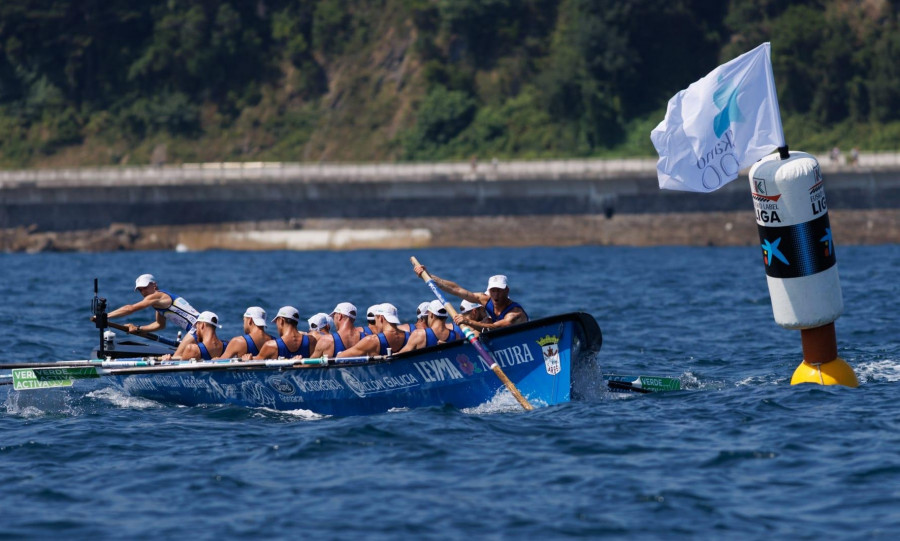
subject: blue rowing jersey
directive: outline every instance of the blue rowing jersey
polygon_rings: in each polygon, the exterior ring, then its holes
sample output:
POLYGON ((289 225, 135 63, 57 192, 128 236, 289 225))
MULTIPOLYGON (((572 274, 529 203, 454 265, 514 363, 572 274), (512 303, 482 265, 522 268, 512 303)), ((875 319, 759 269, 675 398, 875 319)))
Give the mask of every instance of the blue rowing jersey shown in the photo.
MULTIPOLYGON (((331 356, 337 356, 338 354, 346 349, 340 336, 338 332, 330 333, 333 338, 334 346, 334 350, 331 356)), ((361 339, 363 335, 361 331, 361 339)))
POLYGON ((522 311, 525 315, 527 321, 528 321, 528 317, 523 307, 519 304, 513 301, 498 315, 494 315, 494 304, 492 299, 487 302, 485 307, 487 314, 493 323, 495 323, 505 318, 506 315, 511 311, 516 308, 522 309, 522 311))
MULTIPOLYGON (((426 338, 426 342, 425 347, 433 346, 438 344, 439 340, 433 330, 429 327, 425 328, 426 338)), ((461 339, 462 335, 460 331, 459 336, 455 330, 451 330, 445 342, 451 342, 456 340, 461 339)))
MULTIPOLYGON (((206 361, 212 360, 212 356, 206 347, 201 341, 197 343, 201 353, 201 359, 206 361)), ((223 347, 223 353, 227 348, 228 341, 222 341, 223 347)))
MULTIPOLYGON (((378 333, 377 337, 378 337, 380 344, 379 355, 387 355, 387 350, 389 347, 386 337, 383 333, 378 333)), ((403 348, 407 343, 410 336, 410 332, 406 331, 404 333, 404 338, 403 342, 398 350, 403 348)))
POLYGON ((309 357, 310 353, 310 344, 308 335, 303 335, 303 337, 300 345, 295 351, 290 351, 283 339, 279 337, 275 339, 278 350, 279 357, 290 358, 299 354, 303 357, 309 357))
POLYGON ((259 351, 254 342, 252 338, 248 333, 242 336, 245 341, 246 341, 247 345, 247 352, 255 356, 259 354, 259 351))

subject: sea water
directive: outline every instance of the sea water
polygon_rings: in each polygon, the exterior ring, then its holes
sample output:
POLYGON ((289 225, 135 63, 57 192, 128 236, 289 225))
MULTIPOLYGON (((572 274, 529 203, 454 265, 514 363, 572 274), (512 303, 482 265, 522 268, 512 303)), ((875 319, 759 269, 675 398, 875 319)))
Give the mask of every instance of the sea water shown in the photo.
MULTIPOLYGON (((497 272, 509 275, 512 295, 534 318, 573 310, 592 313, 604 331, 600 360, 605 372, 680 377, 684 391, 650 395, 598 393, 591 399, 524 413, 507 396, 475 409, 433 408, 345 418, 214 405, 188 408, 123 395, 98 381, 79 381, 71 388, 18 393, 0 385, 0 537, 183 538, 467 539, 600 537, 669 538, 892 538, 900 534, 900 278, 900 246, 838 247, 838 260, 846 309, 836 325, 840 353, 857 372, 862 387, 789 386, 790 375, 801 359, 800 335, 774 324, 759 248, 611 247, 259 253, 239 252, 0 255, 3 301, 0 305, 0 363, 86 358, 100 335, 88 320, 95 276, 111 308, 140 300, 132 281, 143 272, 155 273, 161 287, 186 297, 195 307, 219 313, 223 338, 241 334, 241 315, 248 305, 262 305, 272 317, 281 304, 295 305, 305 317, 350 300, 362 311, 372 303, 393 302, 407 321, 430 292, 412 272, 408 257, 415 254, 433 273, 477 292, 497 272)), ((130 320, 149 324, 153 316, 145 311, 130 320)))

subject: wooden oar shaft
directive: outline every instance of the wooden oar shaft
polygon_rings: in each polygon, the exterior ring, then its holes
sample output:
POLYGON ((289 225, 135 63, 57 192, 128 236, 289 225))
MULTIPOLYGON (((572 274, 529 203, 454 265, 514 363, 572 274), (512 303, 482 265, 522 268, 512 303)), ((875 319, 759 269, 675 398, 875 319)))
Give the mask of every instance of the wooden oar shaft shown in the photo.
POLYGON ((142 332, 140 331, 130 332, 127 326, 109 321, 107 323, 108 327, 130 333, 150 340, 159 342, 170 346, 177 347, 177 342, 149 332, 142 332))
MULTIPOLYGON (((460 327, 469 343, 475 348, 481 358, 490 368, 514 397, 521 406, 526 410, 533 410, 533 407, 508 377, 490 353, 478 339, 475 335, 472 328, 463 324, 460 327)), ((453 305, 448 302, 441 292, 432 278, 427 271, 423 271, 421 277, 433 292, 437 298, 444 306, 450 316, 454 317, 458 314, 453 305)), ((413 255, 410 259, 414 266, 420 265, 419 261, 413 255)))

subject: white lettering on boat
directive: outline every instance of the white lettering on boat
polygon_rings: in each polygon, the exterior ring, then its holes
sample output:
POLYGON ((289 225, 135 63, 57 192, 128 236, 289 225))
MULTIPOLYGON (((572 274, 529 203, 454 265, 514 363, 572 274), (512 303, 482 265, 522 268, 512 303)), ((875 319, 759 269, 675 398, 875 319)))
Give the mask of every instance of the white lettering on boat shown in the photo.
POLYGON ((317 392, 342 390, 343 386, 339 382, 332 380, 308 381, 301 380, 298 378, 294 378, 293 380, 301 392, 317 392))
MULTIPOLYGON (((501 349, 495 350, 491 352, 496 362, 503 368, 535 361, 534 358, 527 344, 522 344, 501 349)), ((483 359, 480 359, 485 369, 490 369, 483 359)))
POLYGON ((417 362, 413 363, 419 373, 426 382, 431 382, 444 381, 448 379, 463 379, 463 375, 451 361, 448 357, 441 358, 417 362))

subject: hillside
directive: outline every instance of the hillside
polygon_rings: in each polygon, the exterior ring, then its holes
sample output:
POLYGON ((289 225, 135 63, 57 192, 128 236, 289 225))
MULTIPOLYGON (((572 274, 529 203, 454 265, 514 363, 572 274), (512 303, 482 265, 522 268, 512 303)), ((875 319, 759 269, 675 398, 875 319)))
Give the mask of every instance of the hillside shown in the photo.
POLYGON ((218 0, 70 2, 66 0, 5 0, 0 6, 0 167, 29 167, 223 161, 407 161, 652 155, 648 132, 662 118, 668 98, 719 64, 767 40, 773 43, 773 63, 787 140, 793 148, 821 151, 833 147, 896 151, 900 137, 900 4, 879 0, 764 1, 636 0, 378 0, 258 1, 218 0))

